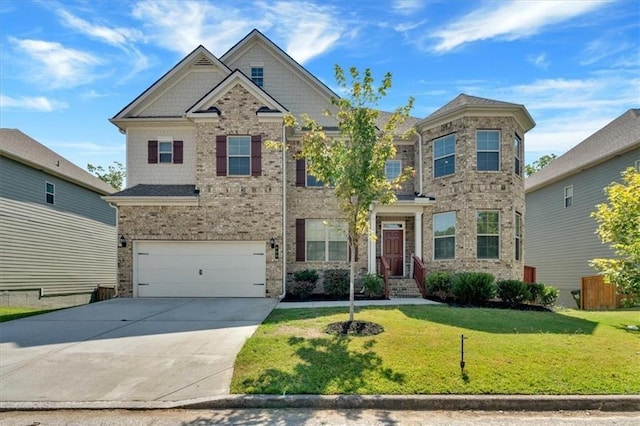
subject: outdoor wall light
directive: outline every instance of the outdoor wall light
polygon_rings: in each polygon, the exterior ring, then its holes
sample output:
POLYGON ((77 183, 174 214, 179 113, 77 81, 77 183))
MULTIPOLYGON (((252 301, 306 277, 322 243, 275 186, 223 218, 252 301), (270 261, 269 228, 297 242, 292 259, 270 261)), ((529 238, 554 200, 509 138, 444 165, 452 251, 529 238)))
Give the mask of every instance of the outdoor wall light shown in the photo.
POLYGON ((120 235, 119 242, 120 242, 120 246, 122 247, 126 247, 127 245, 127 243, 125 237, 122 235, 120 235))
POLYGON ((275 248, 275 239, 272 237, 269 242, 270 244, 270 246, 272 249, 275 248))

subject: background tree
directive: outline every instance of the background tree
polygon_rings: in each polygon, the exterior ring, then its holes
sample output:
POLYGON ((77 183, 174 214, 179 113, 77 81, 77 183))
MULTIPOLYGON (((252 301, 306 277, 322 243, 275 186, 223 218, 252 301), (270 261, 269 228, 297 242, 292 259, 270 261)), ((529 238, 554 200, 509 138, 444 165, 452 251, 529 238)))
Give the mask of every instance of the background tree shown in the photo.
POLYGON ((619 292, 628 296, 626 303, 632 305, 640 302, 640 173, 634 168, 630 167, 622 173, 623 183, 614 182, 604 189, 608 199, 608 204, 599 204, 591 215, 598 222, 599 226, 596 232, 600 237, 603 243, 609 244, 619 258, 612 259, 593 259, 589 264, 603 274, 608 282, 617 286, 619 292))
MULTIPOLYGON (((343 69, 336 65, 335 74, 338 85, 347 92, 348 96, 332 100, 332 104, 337 107, 337 112, 331 115, 338 121, 339 137, 329 137, 318 123, 307 115, 303 114, 304 127, 308 130, 303 134, 301 151, 298 157, 307 159, 309 173, 322 182, 331 183, 346 223, 350 253, 350 298, 349 321, 353 321, 354 309, 354 285, 355 257, 357 244, 365 235, 369 235, 369 223, 368 216, 373 204, 390 204, 396 200, 395 189, 412 174, 412 169, 406 168, 396 179, 388 180, 385 174, 385 162, 395 157, 396 151, 393 140, 399 125, 408 117, 413 104, 413 98, 409 99, 406 105, 396 109, 381 130, 375 125, 379 112, 375 107, 391 86, 391 73, 386 73, 379 87, 375 88, 371 70, 367 68, 362 74, 354 67, 349 69, 350 82, 348 83, 343 69)), ((289 126, 297 126, 294 117, 290 115, 285 118, 285 124, 289 126)))
POLYGON ((106 171, 102 166, 95 166, 89 163, 87 166, 87 170, 92 173, 100 179, 105 182, 109 184, 114 188, 118 190, 122 189, 124 182, 126 178, 126 171, 122 163, 114 160, 114 164, 109 166, 106 171))
POLYGON ((530 164, 526 165, 524 169, 526 176, 530 176, 536 172, 544 168, 554 160, 558 157, 555 153, 542 156, 537 160, 530 164))

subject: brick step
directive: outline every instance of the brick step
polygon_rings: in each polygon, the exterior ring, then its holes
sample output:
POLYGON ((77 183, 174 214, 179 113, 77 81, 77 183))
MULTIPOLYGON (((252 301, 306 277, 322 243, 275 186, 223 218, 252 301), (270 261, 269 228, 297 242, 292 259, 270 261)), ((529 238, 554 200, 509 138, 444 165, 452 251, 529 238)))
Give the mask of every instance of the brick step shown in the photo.
POLYGON ((393 298, 418 298, 422 297, 416 283, 414 279, 392 279, 389 281, 390 297, 393 298))

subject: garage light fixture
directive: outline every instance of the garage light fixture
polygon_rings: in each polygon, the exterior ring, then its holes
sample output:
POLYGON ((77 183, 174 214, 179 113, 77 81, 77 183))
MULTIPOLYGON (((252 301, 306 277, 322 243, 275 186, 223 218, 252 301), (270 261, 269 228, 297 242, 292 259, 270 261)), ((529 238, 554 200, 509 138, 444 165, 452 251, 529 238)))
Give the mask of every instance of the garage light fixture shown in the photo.
POLYGON ((272 249, 275 248, 275 239, 272 237, 269 242, 270 244, 270 246, 272 249))
POLYGON ((127 245, 127 243, 125 237, 122 235, 120 235, 119 242, 120 242, 120 246, 122 247, 126 247, 127 245))

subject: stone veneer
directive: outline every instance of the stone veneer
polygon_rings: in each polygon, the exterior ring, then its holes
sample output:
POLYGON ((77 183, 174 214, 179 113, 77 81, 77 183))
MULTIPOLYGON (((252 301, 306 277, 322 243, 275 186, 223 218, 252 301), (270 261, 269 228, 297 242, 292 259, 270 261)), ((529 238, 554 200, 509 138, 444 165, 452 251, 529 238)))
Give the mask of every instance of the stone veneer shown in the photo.
POLYGON ((524 144, 524 133, 516 121, 510 117, 465 117, 423 131, 423 174, 425 193, 436 197, 436 203, 432 210, 424 215, 424 236, 423 242, 424 258, 427 270, 472 271, 483 271, 491 273, 500 279, 523 279, 523 260, 515 260, 515 233, 514 224, 516 211, 524 216, 525 211, 524 196, 524 177, 518 176, 514 173, 514 135, 518 135, 524 144), (476 259, 476 214, 477 210, 498 210, 500 214, 500 258, 495 260, 476 259), (454 260, 433 260, 433 230, 432 213, 456 211, 456 256, 454 260), (493 172, 476 172, 476 130, 501 130, 501 170, 493 172), (456 137, 456 170, 454 174, 433 179, 433 140, 454 133, 456 137))

